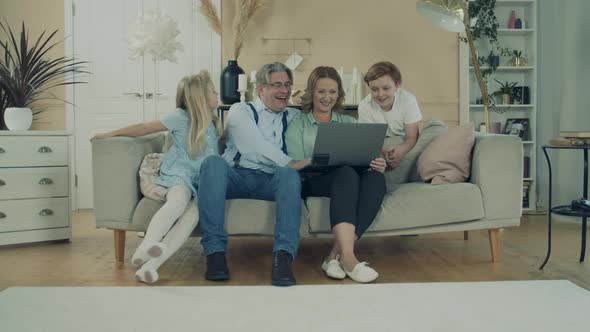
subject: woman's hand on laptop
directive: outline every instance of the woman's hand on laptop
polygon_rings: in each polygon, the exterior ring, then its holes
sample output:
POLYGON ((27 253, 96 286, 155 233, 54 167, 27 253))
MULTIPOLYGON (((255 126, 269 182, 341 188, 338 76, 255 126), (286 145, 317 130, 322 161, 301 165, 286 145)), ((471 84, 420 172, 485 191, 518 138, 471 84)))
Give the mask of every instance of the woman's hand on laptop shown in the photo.
POLYGON ((311 163, 311 158, 306 158, 308 159, 298 160, 293 160, 288 163, 287 166, 288 167, 295 168, 293 169, 299 170, 307 166, 311 163))
POLYGON ((372 160, 370 164, 370 168, 375 171, 382 173, 384 173, 385 170, 387 165, 386 160, 383 158, 379 157, 372 160))

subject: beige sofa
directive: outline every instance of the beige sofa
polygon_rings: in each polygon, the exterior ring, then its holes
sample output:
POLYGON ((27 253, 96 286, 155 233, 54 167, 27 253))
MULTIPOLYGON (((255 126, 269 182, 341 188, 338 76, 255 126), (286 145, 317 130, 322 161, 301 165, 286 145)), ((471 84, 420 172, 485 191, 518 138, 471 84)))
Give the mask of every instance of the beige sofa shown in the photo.
MULTIPOLYGON (((489 231, 492 261, 499 261, 499 248, 498 229, 519 225, 522 212, 521 206, 522 194, 522 143, 517 137, 500 135, 477 135, 472 153, 471 177, 468 182, 462 183, 439 185, 415 182, 402 184, 386 195, 379 214, 364 236, 418 234, 457 231, 466 231, 484 229, 489 231)), ((162 204, 141 195, 139 187, 138 169, 145 155, 150 153, 161 152, 164 144, 164 134, 154 134, 137 138, 119 137, 94 141, 92 145, 94 188, 94 202, 97 227, 113 229, 115 233, 115 254, 118 262, 123 262, 124 256, 126 231, 145 231, 152 216, 162 204)), ((229 235, 272 235, 275 217, 274 202, 243 199, 234 199, 226 202, 226 227, 229 235)), ((329 198, 308 198, 303 205, 301 231, 303 237, 313 237, 331 234, 329 219, 329 198)))

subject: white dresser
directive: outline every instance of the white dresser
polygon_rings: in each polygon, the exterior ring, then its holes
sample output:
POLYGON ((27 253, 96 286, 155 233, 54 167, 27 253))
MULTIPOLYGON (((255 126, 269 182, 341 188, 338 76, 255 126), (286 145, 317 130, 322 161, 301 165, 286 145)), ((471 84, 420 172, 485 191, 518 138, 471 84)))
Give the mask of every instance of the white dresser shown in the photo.
POLYGON ((0 245, 4 245, 54 240, 71 240, 70 176, 69 153, 69 133, 56 131, 0 131, 0 245))

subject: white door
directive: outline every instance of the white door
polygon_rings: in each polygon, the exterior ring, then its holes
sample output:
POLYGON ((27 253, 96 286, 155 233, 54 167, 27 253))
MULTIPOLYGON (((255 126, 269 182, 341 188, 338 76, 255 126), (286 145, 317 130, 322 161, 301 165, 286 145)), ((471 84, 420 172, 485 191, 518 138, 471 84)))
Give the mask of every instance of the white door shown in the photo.
MULTIPOLYGON (((90 61, 88 68, 91 73, 87 84, 77 85, 75 92, 75 172, 77 180, 75 200, 76 209, 93 208, 91 150, 90 139, 95 133, 108 131, 135 123, 153 120, 174 110, 176 84, 181 77, 206 69, 210 71, 213 77, 219 77, 221 64, 220 38, 211 31, 202 15, 197 12, 198 0, 159 1, 155 0, 76 0, 73 20, 74 54, 78 59, 90 61), (134 60, 129 59, 128 37, 133 30, 136 17, 144 11, 159 9, 171 16, 178 22, 180 34, 177 38, 183 45, 185 51, 177 53, 178 63, 161 62, 156 67, 149 56, 134 60)), ((220 9, 220 0, 216 5, 220 9)))

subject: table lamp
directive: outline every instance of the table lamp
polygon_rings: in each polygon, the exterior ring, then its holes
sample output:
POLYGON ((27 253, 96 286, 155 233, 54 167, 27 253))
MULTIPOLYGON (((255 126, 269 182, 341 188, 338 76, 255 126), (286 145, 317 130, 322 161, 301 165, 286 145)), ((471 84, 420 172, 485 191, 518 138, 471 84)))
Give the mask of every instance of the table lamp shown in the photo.
POLYGON ((416 5, 417 11, 430 22, 436 26, 452 32, 465 32, 473 61, 473 65, 475 73, 479 86, 483 102, 484 120, 486 132, 489 132, 489 97, 480 69, 475 49, 469 28, 464 19, 467 8, 467 1, 463 0, 419 0, 416 5))

